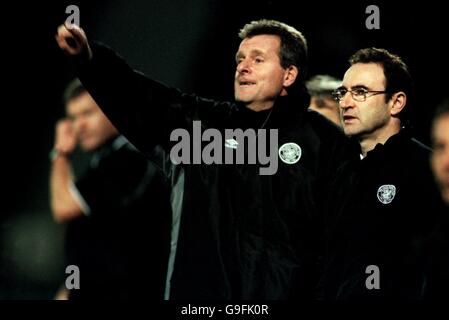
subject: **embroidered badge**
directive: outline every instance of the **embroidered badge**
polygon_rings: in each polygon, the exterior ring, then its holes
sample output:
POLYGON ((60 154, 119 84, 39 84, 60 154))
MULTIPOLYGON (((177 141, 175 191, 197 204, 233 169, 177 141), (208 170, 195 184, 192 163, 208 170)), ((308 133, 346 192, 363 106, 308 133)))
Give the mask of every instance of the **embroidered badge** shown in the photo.
POLYGON ((302 151, 299 145, 295 143, 291 142, 290 143, 286 143, 282 145, 279 149, 279 156, 281 160, 285 163, 290 164, 294 164, 300 160, 302 153, 302 151))
POLYGON ((377 197, 380 202, 384 204, 388 204, 392 202, 396 194, 396 187, 393 185, 383 185, 381 186, 380 186, 377 192, 377 197))

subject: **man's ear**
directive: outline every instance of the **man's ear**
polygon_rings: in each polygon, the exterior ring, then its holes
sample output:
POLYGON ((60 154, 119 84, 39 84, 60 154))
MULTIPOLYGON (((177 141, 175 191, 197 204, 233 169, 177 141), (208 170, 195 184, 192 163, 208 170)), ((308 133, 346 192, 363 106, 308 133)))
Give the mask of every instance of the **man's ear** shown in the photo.
POLYGON ((390 112, 392 116, 396 116, 402 111, 406 104, 407 98, 405 93, 401 91, 396 93, 391 97, 392 104, 390 112))
POLYGON ((292 85, 295 81, 299 73, 299 71, 297 67, 293 65, 292 65, 288 67, 287 66, 284 76, 284 80, 283 85, 284 87, 288 87, 292 85))

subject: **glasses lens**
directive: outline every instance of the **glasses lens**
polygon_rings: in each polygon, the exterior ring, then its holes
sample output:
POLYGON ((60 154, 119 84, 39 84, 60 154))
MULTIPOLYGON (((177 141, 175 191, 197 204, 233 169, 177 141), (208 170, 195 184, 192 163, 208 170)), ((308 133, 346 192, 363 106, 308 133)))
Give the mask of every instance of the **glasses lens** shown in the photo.
POLYGON ((343 90, 336 90, 332 92, 332 95, 335 100, 340 101, 346 92, 343 90))
POLYGON ((366 90, 361 88, 359 89, 355 89, 352 93, 354 100, 361 102, 365 101, 366 99, 366 94, 369 92, 366 90))

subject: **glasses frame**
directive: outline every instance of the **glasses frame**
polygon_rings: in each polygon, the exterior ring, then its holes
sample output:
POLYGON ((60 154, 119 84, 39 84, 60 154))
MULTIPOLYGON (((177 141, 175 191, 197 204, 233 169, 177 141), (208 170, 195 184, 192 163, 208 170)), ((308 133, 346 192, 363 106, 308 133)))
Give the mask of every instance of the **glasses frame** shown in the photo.
POLYGON ((340 88, 332 91, 332 98, 338 102, 341 102, 345 96, 348 91, 351 95, 352 99, 358 102, 364 102, 369 97, 380 94, 384 94, 389 93, 388 91, 370 90, 363 88, 356 88, 351 90, 349 90, 344 88, 340 88), (356 97, 356 95, 355 91, 357 90, 361 90, 361 89, 365 90, 361 98, 356 97), (343 94, 340 92, 345 91, 343 94))

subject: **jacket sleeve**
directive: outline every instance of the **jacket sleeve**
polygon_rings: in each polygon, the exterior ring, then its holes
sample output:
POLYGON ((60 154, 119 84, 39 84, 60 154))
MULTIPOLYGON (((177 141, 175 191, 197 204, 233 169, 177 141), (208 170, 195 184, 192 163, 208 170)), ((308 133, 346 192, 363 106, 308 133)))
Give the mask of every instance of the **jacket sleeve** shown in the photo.
POLYGON ((120 57, 109 48, 98 43, 92 43, 93 58, 89 61, 78 65, 78 76, 85 87, 106 115, 121 133, 141 151, 147 154, 157 145, 161 145, 168 152, 170 147, 170 133, 177 128, 183 128, 191 131, 193 120, 201 120, 202 127, 220 127, 235 106, 229 103, 221 103, 191 95, 185 94, 176 89, 170 88, 156 81, 150 79, 143 74, 134 70, 120 57))

